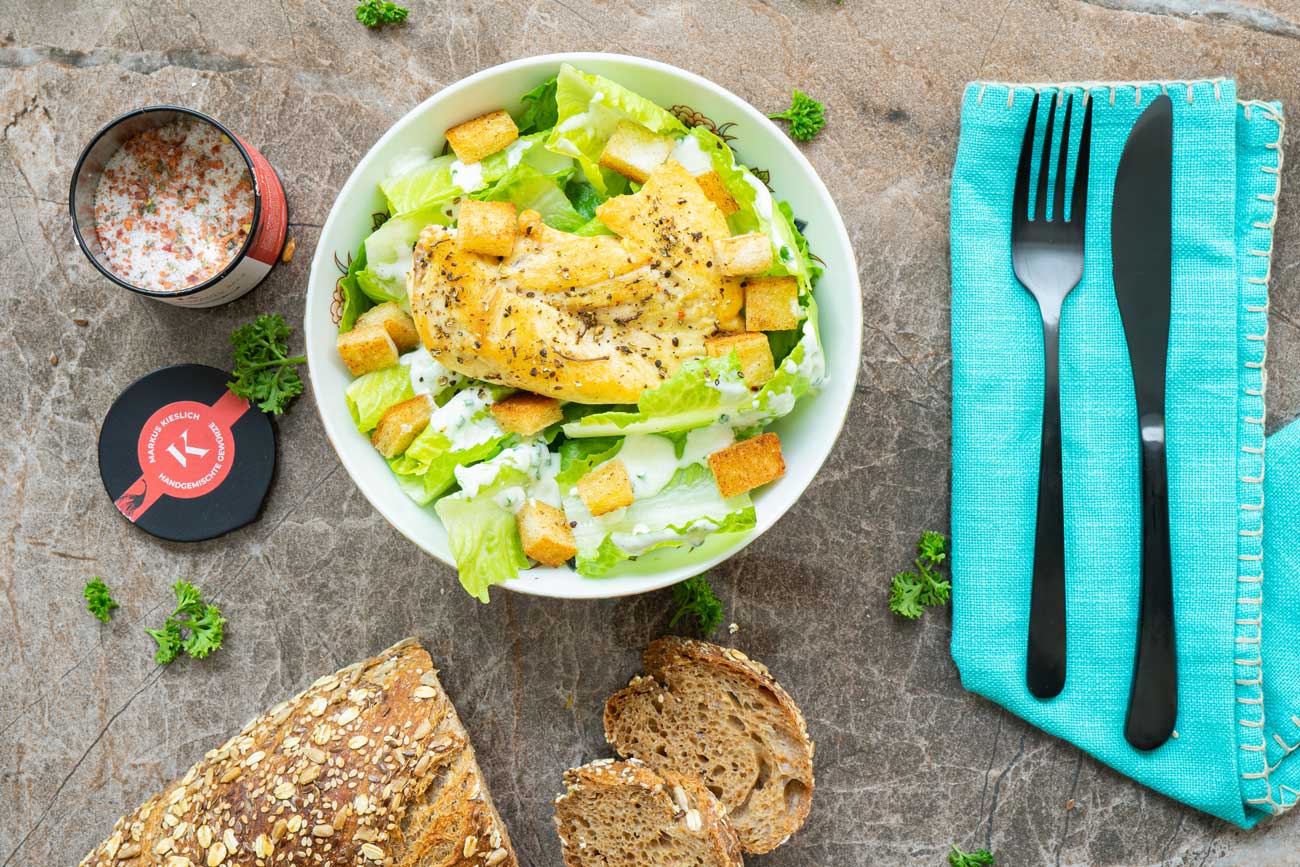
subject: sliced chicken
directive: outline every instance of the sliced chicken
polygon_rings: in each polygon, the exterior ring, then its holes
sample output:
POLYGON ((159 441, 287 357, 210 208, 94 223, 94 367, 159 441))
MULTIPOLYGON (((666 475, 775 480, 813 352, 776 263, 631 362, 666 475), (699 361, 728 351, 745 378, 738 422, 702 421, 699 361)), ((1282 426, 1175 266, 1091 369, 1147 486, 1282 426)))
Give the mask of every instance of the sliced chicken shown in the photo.
POLYGON ((579 237, 547 227, 534 210, 519 215, 519 234, 511 256, 500 258, 462 251, 455 242, 455 230, 435 225, 424 230, 415 248, 414 266, 408 278, 412 314, 424 345, 446 367, 469 376, 579 403, 635 403, 644 390, 656 387, 687 359, 705 355, 705 338, 721 330, 737 330, 743 298, 737 280, 724 280, 713 263, 713 242, 730 235, 725 217, 681 165, 671 160, 656 170, 637 193, 609 199, 597 208, 597 216, 616 236, 579 237))

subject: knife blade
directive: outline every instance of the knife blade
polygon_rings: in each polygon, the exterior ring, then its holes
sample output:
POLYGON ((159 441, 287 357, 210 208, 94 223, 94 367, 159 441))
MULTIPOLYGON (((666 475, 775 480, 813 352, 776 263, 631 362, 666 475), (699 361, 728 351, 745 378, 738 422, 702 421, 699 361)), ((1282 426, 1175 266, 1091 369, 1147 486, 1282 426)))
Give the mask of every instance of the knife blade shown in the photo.
POLYGON ((1174 729, 1177 713, 1177 666, 1170 547, 1165 431, 1166 372, 1172 287, 1171 260, 1173 109, 1169 96, 1160 95, 1138 117, 1124 146, 1115 180, 1111 225, 1111 249, 1114 287, 1127 344, 1135 392, 1141 453, 1142 533, 1140 602, 1136 649, 1125 728, 1125 739, 1138 750, 1152 750, 1165 743, 1174 729))

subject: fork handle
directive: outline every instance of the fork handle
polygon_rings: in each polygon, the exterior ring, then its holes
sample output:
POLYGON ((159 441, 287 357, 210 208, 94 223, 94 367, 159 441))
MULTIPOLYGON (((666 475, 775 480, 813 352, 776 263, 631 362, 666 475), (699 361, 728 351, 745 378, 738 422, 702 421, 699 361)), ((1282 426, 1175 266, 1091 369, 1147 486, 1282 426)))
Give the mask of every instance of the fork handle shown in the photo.
POLYGON ((1125 738, 1138 750, 1151 750, 1165 743, 1174 729, 1177 713, 1177 668, 1170 542, 1164 418, 1156 413, 1141 417, 1142 451, 1142 566, 1137 647, 1129 704, 1125 724, 1125 738))
POLYGON ((1026 665, 1026 682, 1031 693, 1041 699, 1053 698, 1063 690, 1066 676, 1066 612, 1064 556, 1062 458, 1059 387, 1059 311, 1043 310, 1044 352, 1044 392, 1034 554, 1026 665))

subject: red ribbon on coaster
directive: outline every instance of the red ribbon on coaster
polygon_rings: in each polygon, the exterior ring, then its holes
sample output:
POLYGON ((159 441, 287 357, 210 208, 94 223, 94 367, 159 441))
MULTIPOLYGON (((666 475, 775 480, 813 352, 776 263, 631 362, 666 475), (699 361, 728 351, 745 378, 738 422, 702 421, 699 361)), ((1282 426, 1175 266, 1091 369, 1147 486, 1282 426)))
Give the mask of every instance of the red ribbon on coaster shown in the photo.
POLYGON ((158 409, 141 428, 136 453, 143 474, 114 501, 118 510, 133 523, 164 495, 182 499, 198 498, 210 493, 222 484, 228 475, 235 456, 235 442, 231 428, 249 410, 250 402, 227 391, 212 405, 186 400, 173 402, 158 409))

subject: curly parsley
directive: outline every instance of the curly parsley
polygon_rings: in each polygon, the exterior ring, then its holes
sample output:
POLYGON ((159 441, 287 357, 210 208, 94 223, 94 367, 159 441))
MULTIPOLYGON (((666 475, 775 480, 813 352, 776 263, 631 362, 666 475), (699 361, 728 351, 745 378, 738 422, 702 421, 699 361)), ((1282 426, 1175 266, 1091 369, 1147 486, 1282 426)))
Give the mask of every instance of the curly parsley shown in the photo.
POLYGON ((689 614, 695 618, 703 634, 711 634, 722 622, 722 606, 715 594, 705 575, 701 574, 690 578, 672 587, 674 600, 678 607, 676 612, 669 623, 669 628, 673 628, 682 617, 689 614))
POLYGON ((112 616, 112 610, 119 607, 118 603, 112 599, 109 588, 98 575, 84 585, 83 596, 86 601, 88 611, 99 620, 106 623, 110 621, 112 616))
POLYGON ((948 855, 948 860, 950 867, 994 867, 995 863, 994 857, 988 850, 980 849, 970 853, 963 852, 954 843, 948 855))
POLYGON ((366 0, 356 6, 355 18, 369 28, 377 29, 389 24, 399 24, 405 21, 410 12, 408 8, 398 6, 389 0, 366 0))
POLYGON ((291 330, 279 314, 261 314, 257 319, 238 328, 231 334, 230 341, 234 355, 234 380, 227 385, 235 395, 255 402, 263 412, 282 414, 291 401, 304 390, 296 365, 306 362, 306 356, 289 357, 287 341, 291 330))
POLYGON ((918 619, 927 607, 945 604, 950 599, 951 583, 942 578, 938 571, 946 559, 945 539, 940 533, 925 531, 921 536, 917 544, 918 557, 913 561, 916 571, 903 571, 894 576, 891 583, 889 606, 894 613, 907 619, 918 619))
POLYGON ((826 124, 823 104, 794 88, 791 107, 784 112, 768 116, 773 119, 782 119, 789 122, 789 135, 797 141, 806 142, 816 136, 826 124))
POLYGON ((144 630, 158 643, 154 661, 164 665, 173 661, 183 651, 192 658, 201 659, 220 648, 223 640, 225 619, 217 606, 204 602, 200 590, 188 582, 179 579, 172 588, 178 604, 161 628, 144 630))

